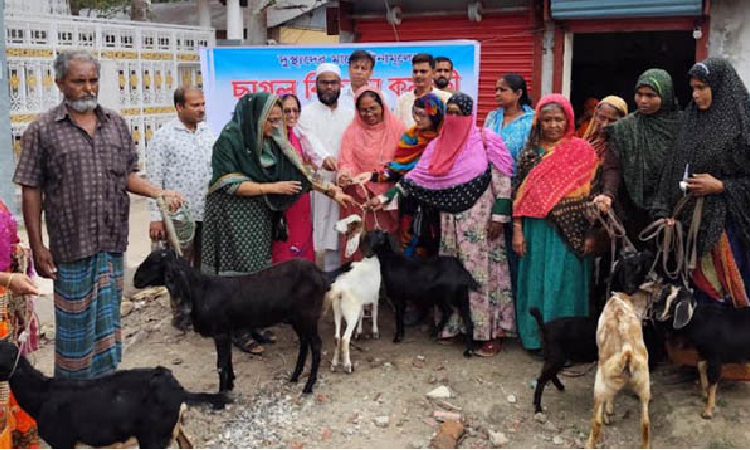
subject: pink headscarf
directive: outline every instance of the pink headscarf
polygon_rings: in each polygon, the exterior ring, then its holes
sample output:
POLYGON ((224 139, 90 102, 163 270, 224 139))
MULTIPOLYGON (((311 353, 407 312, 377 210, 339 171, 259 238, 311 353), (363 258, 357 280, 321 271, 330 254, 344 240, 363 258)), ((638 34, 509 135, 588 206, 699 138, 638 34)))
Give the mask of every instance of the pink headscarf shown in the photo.
MULTIPOLYGON (((432 141, 425 150, 416 167, 406 175, 407 179, 426 189, 445 189, 468 182, 485 172, 489 162, 502 174, 511 177, 513 164, 512 158, 500 136, 488 129, 479 130, 473 123, 467 134, 460 144, 459 149, 450 159, 451 163, 447 172, 442 175, 435 175, 432 170, 435 152, 446 149, 438 147, 439 138, 432 141)), ((451 127, 452 119, 466 119, 462 117, 455 117, 447 116, 441 134, 456 132, 460 136, 464 124, 460 121, 456 121, 456 127, 451 127)), ((474 121, 471 117, 465 118, 474 121)))
MULTIPOLYGON (((339 173, 355 176, 363 172, 381 171, 393 158, 394 153, 401 136, 405 130, 403 123, 390 112, 379 89, 371 86, 364 86, 355 93, 358 100, 365 92, 372 92, 378 95, 383 105, 383 121, 373 126, 367 125, 357 112, 354 119, 344 132, 339 157, 339 173)), ((379 196, 391 186, 385 183, 368 183, 368 188, 379 196)))

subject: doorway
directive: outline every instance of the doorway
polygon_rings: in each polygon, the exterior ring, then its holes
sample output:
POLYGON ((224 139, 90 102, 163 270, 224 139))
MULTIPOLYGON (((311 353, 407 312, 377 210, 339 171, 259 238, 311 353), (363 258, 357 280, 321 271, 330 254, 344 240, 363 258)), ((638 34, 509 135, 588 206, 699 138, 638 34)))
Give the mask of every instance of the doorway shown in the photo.
POLYGON ((634 96, 634 89, 638 76, 648 68, 660 68, 666 70, 672 77, 680 108, 684 108, 690 99, 689 81, 687 72, 694 63, 696 44, 691 31, 645 31, 641 32, 596 33, 577 33, 572 35, 572 51, 570 78, 570 98, 575 110, 576 117, 580 117, 585 100, 590 97, 601 98, 610 95, 617 95, 626 100, 631 111, 635 111, 634 96))

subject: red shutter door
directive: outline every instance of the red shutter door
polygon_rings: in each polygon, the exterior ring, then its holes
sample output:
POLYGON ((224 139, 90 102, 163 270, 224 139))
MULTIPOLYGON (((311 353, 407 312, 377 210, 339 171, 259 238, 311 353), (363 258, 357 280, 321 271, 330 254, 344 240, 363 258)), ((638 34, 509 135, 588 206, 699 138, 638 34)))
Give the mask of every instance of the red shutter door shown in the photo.
MULTIPOLYGON (((534 21, 529 11, 497 15, 483 15, 483 19, 479 22, 470 21, 466 16, 451 16, 412 18, 406 18, 396 28, 400 42, 429 40, 470 39, 481 42, 478 111, 480 125, 488 112, 496 107, 495 94, 495 84, 501 74, 511 72, 519 73, 525 78, 532 97, 537 93, 531 92, 534 69, 534 21)), ((396 42, 393 27, 384 19, 357 20, 356 31, 359 42, 396 42)))

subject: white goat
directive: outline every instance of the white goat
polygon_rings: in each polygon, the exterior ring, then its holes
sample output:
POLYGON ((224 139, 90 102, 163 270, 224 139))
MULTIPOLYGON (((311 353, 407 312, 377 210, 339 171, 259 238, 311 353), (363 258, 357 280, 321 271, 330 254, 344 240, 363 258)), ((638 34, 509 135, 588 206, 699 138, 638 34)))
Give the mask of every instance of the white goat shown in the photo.
POLYGON ((343 365, 346 372, 352 372, 352 365, 350 357, 350 339, 356 325, 358 337, 362 331, 361 317, 364 305, 372 303, 373 337, 378 338, 379 334, 377 322, 379 293, 381 281, 380 264, 377 257, 369 257, 352 264, 350 271, 339 276, 333 284, 327 295, 333 307, 335 326, 335 338, 336 346, 330 370, 334 371, 339 362, 339 350, 343 353, 343 365), (346 321, 346 329, 342 340, 340 333, 342 314, 346 321))

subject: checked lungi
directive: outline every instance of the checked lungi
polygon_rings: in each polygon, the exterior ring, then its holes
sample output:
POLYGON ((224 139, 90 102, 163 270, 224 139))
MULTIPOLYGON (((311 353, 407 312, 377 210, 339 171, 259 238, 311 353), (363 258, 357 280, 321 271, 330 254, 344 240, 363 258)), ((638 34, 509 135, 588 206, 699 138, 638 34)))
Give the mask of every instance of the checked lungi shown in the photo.
POLYGON ((54 299, 56 323, 55 364, 55 376, 79 379, 95 378, 115 370, 121 359, 122 351, 121 340, 120 307, 124 279, 123 264, 123 255, 119 253, 99 253, 70 263, 57 263, 57 279, 54 283, 54 299))

